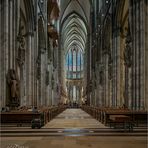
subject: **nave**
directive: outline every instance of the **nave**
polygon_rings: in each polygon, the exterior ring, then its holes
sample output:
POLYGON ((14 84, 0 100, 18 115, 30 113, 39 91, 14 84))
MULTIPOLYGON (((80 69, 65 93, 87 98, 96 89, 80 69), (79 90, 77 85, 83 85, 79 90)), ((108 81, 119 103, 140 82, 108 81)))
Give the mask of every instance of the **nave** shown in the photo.
POLYGON ((0 112, 1 122, 0 127, 2 143, 0 147, 24 147, 28 148, 45 147, 63 147, 67 148, 72 147, 106 147, 113 147, 146 148, 147 143, 148 90, 148 0, 0 0, 0 112))

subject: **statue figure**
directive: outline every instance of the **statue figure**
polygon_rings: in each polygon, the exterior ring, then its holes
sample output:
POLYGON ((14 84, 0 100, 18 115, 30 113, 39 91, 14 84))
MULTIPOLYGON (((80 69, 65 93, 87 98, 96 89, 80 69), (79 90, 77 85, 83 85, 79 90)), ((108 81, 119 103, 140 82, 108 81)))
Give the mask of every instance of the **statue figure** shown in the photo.
POLYGON ((18 92, 19 88, 18 81, 16 75, 16 73, 14 69, 10 69, 7 75, 7 81, 10 87, 10 91, 11 103, 18 103, 18 95, 19 97, 18 93, 19 95, 19 90, 18 92))
POLYGON ((17 88, 16 90, 18 83, 17 85, 17 81, 14 79, 12 79, 11 82, 10 86, 11 84, 11 97, 15 100, 17 97, 17 88))
POLYGON ((131 57, 132 53, 131 52, 131 48, 129 44, 127 44, 125 48, 124 55, 124 62, 127 67, 130 67, 131 65, 132 60, 131 57))

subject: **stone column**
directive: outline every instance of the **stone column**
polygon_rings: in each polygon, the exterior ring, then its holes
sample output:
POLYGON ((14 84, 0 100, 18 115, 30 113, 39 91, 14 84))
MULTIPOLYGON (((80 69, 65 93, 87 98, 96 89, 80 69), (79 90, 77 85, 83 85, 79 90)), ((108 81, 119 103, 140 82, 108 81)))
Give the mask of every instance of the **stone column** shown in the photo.
MULTIPOLYGON (((78 90, 79 88, 78 92, 79 96, 78 94, 78 101, 79 105, 81 105, 82 99, 82 86, 79 86, 78 90)), ((82 85, 82 84, 81 83, 81 85, 82 85)))
MULTIPOLYGON (((113 40, 112 44, 113 48, 112 46, 113 50, 112 49, 113 54, 112 52, 113 58, 113 78, 112 83, 113 81, 112 86, 113 90, 112 101, 112 106, 117 107, 121 106, 122 102, 123 103, 121 99, 121 85, 120 87, 121 83, 121 64, 120 53, 121 55, 120 51, 121 53, 120 48, 120 28, 118 24, 117 25, 114 30, 113 35, 113 40)), ((114 21, 116 21, 115 19, 114 21)))
POLYGON ((105 94, 106 102, 106 106, 109 106, 109 97, 110 99, 109 94, 109 82, 108 69, 108 65, 109 55, 106 55, 105 66, 105 94))
POLYGON ((127 84, 128 82, 128 89, 127 87, 128 93, 128 98, 127 96, 128 100, 128 104, 127 104, 129 108, 131 108, 132 98, 132 69, 130 68, 128 68, 128 77, 127 82, 128 80, 127 84))
POLYGON ((99 97, 100 99, 99 95, 100 97, 99 92, 99 79, 98 72, 99 74, 98 70, 99 72, 98 65, 98 61, 96 64, 96 102, 98 107, 99 105, 99 97))
POLYGON ((121 90, 121 61, 120 56, 121 52, 120 49, 121 51, 120 46, 120 29, 119 25, 116 31, 117 35, 116 33, 116 50, 115 55, 116 59, 115 57, 116 61, 116 65, 115 66, 116 72, 115 76, 116 74, 116 87, 115 85, 116 89, 116 102, 117 100, 116 105, 117 107, 121 106, 123 102, 121 100, 121 94, 122 96, 121 92, 120 88, 121 90))
POLYGON ((144 57, 146 49, 145 46, 145 19, 146 9, 144 8, 145 6, 145 1, 143 0, 139 1, 133 1, 133 3, 130 3, 130 13, 132 28, 133 50, 133 56, 132 75, 132 99, 132 108, 137 110, 145 108, 144 107, 144 97, 145 79, 145 59, 144 57))
POLYGON ((36 106, 37 106, 38 101, 39 97, 39 90, 38 92, 39 86, 39 82, 38 78, 40 77, 36 76, 40 73, 36 72, 39 70, 37 70, 39 67, 39 55, 40 57, 39 52, 39 33, 40 33, 38 29, 39 26, 38 21, 39 18, 38 13, 38 8, 37 10, 38 5, 38 1, 35 1, 34 4, 34 11, 35 17, 34 15, 35 22, 31 22, 35 24, 31 26, 34 26, 34 31, 35 29, 34 34, 34 98, 33 105, 36 106))
POLYGON ((32 105, 32 96, 33 98, 32 93, 32 81, 31 83, 32 79, 32 40, 33 34, 32 32, 28 32, 27 35, 27 43, 26 58, 26 63, 27 67, 26 72, 27 70, 26 85, 26 91, 27 95, 26 100, 27 98, 26 102, 26 105, 32 105))
POLYGON ((34 45, 33 47, 34 43, 33 44, 34 40, 34 37, 31 37, 31 42, 30 47, 31 45, 31 52, 30 50, 31 54, 31 77, 30 82, 31 80, 30 84, 31 82, 31 98, 30 102, 31 104, 30 105, 32 106, 34 102, 34 45))
POLYGON ((135 84, 136 82, 135 87, 135 109, 138 109, 140 104, 139 99, 140 99, 139 96, 140 98, 139 89, 140 89, 139 86, 139 77, 140 79, 139 70, 140 70, 139 68, 140 64, 139 66, 139 60, 140 56, 139 58, 140 53, 139 50, 140 52, 139 46, 140 48, 139 35, 140 31, 139 29, 139 25, 140 25, 138 21, 139 21, 139 12, 140 14, 139 7, 139 2, 137 1, 135 1, 135 39, 136 37, 135 44, 135 55, 134 55, 136 59, 135 60, 135 75, 136 73, 135 78, 135 84))
POLYGON ((19 33, 19 29, 20 17, 20 0, 15 0, 14 3, 14 15, 15 13, 13 21, 14 20, 13 22, 14 24, 14 31, 13 35, 15 35, 13 37, 14 47, 13 58, 14 56, 13 63, 14 66, 16 70, 17 68, 17 60, 16 60, 18 48, 18 42, 17 37, 19 33))
POLYGON ((106 100, 107 102, 106 98, 107 98, 106 94, 107 92, 106 91, 107 87, 106 89, 107 86, 106 81, 107 83, 106 74, 106 56, 103 52, 102 50, 102 59, 103 65, 103 69, 102 82, 103 80, 102 87, 102 101, 104 106, 106 106, 106 100))
POLYGON ((131 19, 131 25, 132 39, 133 40, 132 45, 132 98, 130 106, 131 106, 131 109, 135 109, 135 67, 134 69, 135 65, 135 49, 134 51, 135 47, 135 35, 134 37, 135 31, 135 24, 134 26, 135 22, 135 13, 134 15, 135 9, 135 5, 131 3, 130 7, 131 13, 129 13, 131 18, 130 21, 131 19))
POLYGON ((17 36, 17 28, 16 30, 17 26, 16 27, 17 23, 17 15, 16 17, 17 9, 17 1, 13 1, 13 13, 12 11, 13 15, 12 17, 13 23, 12 32, 13 30, 12 37, 12 43, 13 41, 12 50, 13 48, 12 57, 13 57, 12 62, 12 67, 15 67, 15 58, 16 60, 15 56, 16 58, 15 51, 17 47, 17 38, 16 40, 17 36))
POLYGON ((50 62, 49 64, 49 86, 48 90, 47 90, 49 95, 48 104, 49 105, 51 106, 52 104, 52 80, 51 82, 52 76, 52 67, 50 62))
POLYGON ((41 104, 41 56, 38 48, 38 52, 37 65, 37 106, 40 106, 41 104))
POLYGON ((147 28, 148 24, 148 1, 145 1, 144 6, 145 9, 143 10, 147 11, 145 13, 145 20, 144 18, 145 22, 144 20, 145 30, 145 37, 144 44, 145 48, 144 55, 145 58, 144 63, 145 67, 144 68, 145 70, 144 71, 145 75, 144 80, 145 85, 144 86, 144 92, 145 90, 144 95, 144 104, 145 110, 148 110, 148 98, 147 100, 148 96, 148 80, 147 82, 148 78, 148 41, 147 43, 148 39, 148 26, 147 28))
MULTIPOLYGON (((3 56, 2 51, 3 53, 2 48, 0 48, 0 99, 1 97, 0 102, 0 107, 1 107, 5 104, 1 103, 3 102, 2 91, 1 93, 2 79, 2 75, 1 77, 2 69, 2 64, 1 66, 2 62, 2 54, 3 56)), ((2 23, 1 25, 2 20, 2 16, 3 12, 2 7, 3 9, 3 4, 1 0, 0 2, 0 44, 2 47, 2 23)))
MULTIPOLYGON (((55 80, 55 96, 56 104, 60 103, 59 102, 59 96, 57 88, 58 86, 58 69, 57 65, 58 61, 58 47, 55 47, 54 52, 54 64, 53 62, 54 66, 55 80)), ((66 73, 65 74, 66 76, 66 73)), ((66 87, 65 86, 65 88, 66 88, 66 87)))
POLYGON ((41 105, 45 105, 45 101, 46 93, 45 95, 46 90, 46 86, 45 82, 47 81, 45 81, 46 73, 45 75, 46 67, 46 61, 45 57, 46 53, 45 54, 45 49, 42 48, 41 51, 41 105))
POLYGON ((112 56, 113 60, 113 73, 112 88, 112 106, 115 107, 116 105, 116 100, 117 102, 116 98, 117 100, 116 91, 116 80, 117 82, 116 78, 117 80, 116 76, 117 78, 116 73, 116 34, 115 33, 117 32, 114 32, 113 34, 112 45, 113 46, 112 50, 113 48, 112 52, 113 58, 112 56))
POLYGON ((13 49, 14 51, 13 46, 13 20, 14 22, 13 18, 13 14, 14 16, 13 11, 13 1, 11 0, 9 0, 9 55, 10 55, 9 59, 9 63, 10 67, 8 68, 12 69, 13 67, 13 57, 14 59, 13 54, 13 49))
MULTIPOLYGON (((139 87, 140 90, 139 94, 140 92, 139 100, 140 98, 139 102, 140 104, 139 109, 144 109, 144 104, 145 94, 145 90, 144 90, 146 86, 145 85, 145 80, 148 80, 146 79, 145 78, 145 60, 144 56, 146 55, 145 53, 146 49, 145 45, 145 41, 148 42, 145 39, 147 34, 146 33, 145 34, 146 30, 145 28, 148 28, 147 26, 145 26, 145 20, 148 19, 148 13, 146 16, 145 2, 146 1, 142 0, 138 2, 140 3, 139 6, 140 11, 139 14, 139 18, 140 16, 139 20, 141 20, 137 22, 141 23, 139 25, 140 36, 139 34, 140 38, 139 39, 140 45, 139 50, 140 48, 139 54, 140 52, 139 59, 139 73, 140 77, 139 80, 140 78, 139 87)), ((148 56, 146 57, 147 59, 148 57, 148 56)))
POLYGON ((112 92, 112 80, 109 80, 109 107, 112 107, 112 97, 113 99, 112 92))
POLYGON ((50 104, 49 98, 50 100, 49 87, 49 79, 50 81, 49 76, 49 69, 50 71, 49 67, 49 63, 47 61, 47 65, 46 78, 46 82, 47 80, 46 85, 46 106, 50 104))
MULTIPOLYGON (((38 29, 36 29, 36 32, 34 32, 34 49, 33 47, 34 53, 34 106, 38 106, 37 105, 39 95, 38 97, 39 94, 38 93, 38 82, 37 73, 37 69, 39 65, 38 66, 37 62, 39 55, 38 56, 39 52, 39 34, 38 29)), ((36 27, 37 28, 38 28, 38 20, 37 22, 38 17, 36 15, 36 25, 35 23, 36 27)), ((35 7, 37 7, 37 4, 35 4, 35 7)), ((37 12, 36 13, 37 15, 37 12)))
POLYGON ((87 99, 88 105, 91 104, 91 97, 89 88, 89 84, 91 77, 91 39, 90 38, 91 34, 89 33, 88 32, 87 38, 88 38, 87 42, 86 51, 86 55, 85 56, 87 64, 86 63, 87 67, 87 68, 85 72, 87 72, 87 80, 86 78, 87 83, 86 84, 88 88, 87 99))
MULTIPOLYGON (((59 38, 59 46, 60 44, 58 51, 58 72, 59 84, 60 88, 61 86, 61 54, 62 46, 63 46, 61 41, 61 37, 62 37, 60 33, 59 38)), ((59 98, 61 101, 61 87, 59 90, 59 98)))
POLYGON ((5 10, 4 15, 4 27, 3 25, 4 33, 4 51, 5 49, 4 56, 4 74, 3 72, 4 76, 3 74, 4 78, 3 76, 4 84, 4 91, 3 89, 4 93, 4 97, 5 101, 4 103, 6 103, 6 98, 7 94, 5 93, 7 93, 6 86, 6 82, 7 84, 6 79, 6 75, 9 69, 9 1, 7 0, 3 3, 5 4, 4 9, 5 9, 4 12, 5 10))
POLYGON ((1 106, 5 106, 6 104, 6 100, 7 96, 6 95, 7 91, 6 86, 7 82, 6 81, 6 75, 8 71, 9 65, 9 54, 8 50, 9 42, 9 25, 8 21, 9 17, 9 0, 6 0, 1 2, 2 6, 1 4, 1 13, 0 11, 1 17, 1 30, 2 28, 1 33, 2 36, 1 41, 1 66, 0 64, 1 68, 1 83, 2 85, 0 86, 1 90, 0 89, 1 93, 1 106))

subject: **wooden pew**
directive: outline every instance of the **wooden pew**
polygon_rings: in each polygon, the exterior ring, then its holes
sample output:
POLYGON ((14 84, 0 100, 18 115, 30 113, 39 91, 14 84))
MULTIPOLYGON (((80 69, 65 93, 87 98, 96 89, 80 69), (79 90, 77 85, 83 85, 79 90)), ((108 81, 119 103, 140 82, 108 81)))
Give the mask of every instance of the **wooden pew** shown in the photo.
POLYGON ((31 121, 34 119, 40 119, 42 123, 42 127, 44 125, 51 120, 56 116, 67 108, 66 106, 62 105, 58 106, 56 106, 48 107, 42 106, 38 107, 36 112, 33 112, 31 108, 26 107, 22 107, 17 110, 8 112, 2 112, 0 113, 1 121, 2 124, 11 124, 19 126, 26 125, 26 124, 30 126, 31 126, 31 121))
POLYGON ((1 118, 1 123, 4 124, 16 124, 18 126, 22 126, 23 124, 27 124, 31 125, 31 121, 34 119, 41 119, 42 123, 42 127, 44 123, 44 120, 42 116, 44 114, 40 113, 24 112, 20 112, 16 111, 18 112, 3 112, 0 114, 1 118))
POLYGON ((130 117, 132 122, 137 126, 141 124, 139 123, 145 123, 143 124, 147 125, 147 119, 148 115, 147 111, 141 111, 143 110, 136 111, 130 110, 126 108, 116 108, 104 107, 98 108, 100 107, 95 107, 84 105, 82 105, 81 108, 89 114, 93 116, 95 118, 101 122, 106 125, 109 125, 110 121, 110 115, 124 115, 130 117))
POLYGON ((103 110, 101 116, 102 116, 101 121, 103 123, 106 125, 108 124, 110 120, 109 121, 109 116, 112 115, 124 115, 131 116, 131 112, 129 110, 117 109, 105 109, 107 110, 103 110))
POLYGON ((137 111, 132 111, 132 119, 136 126, 139 126, 141 124, 147 125, 148 117, 148 112, 146 111, 141 110, 137 111))
POLYGON ((137 126, 141 123, 145 123, 146 126, 147 124, 147 115, 148 117, 147 111, 136 111, 125 109, 109 109, 111 110, 107 109, 109 110, 104 110, 103 115, 102 113, 102 118, 101 122, 105 124, 106 125, 110 122, 109 117, 112 115, 122 115, 129 116, 131 119, 134 125, 135 123, 137 126))
POLYGON ((131 117, 123 115, 111 115, 109 116, 110 122, 110 127, 112 127, 112 124, 114 128, 123 128, 124 130, 129 129, 129 131, 132 131, 133 129, 133 123, 131 117))

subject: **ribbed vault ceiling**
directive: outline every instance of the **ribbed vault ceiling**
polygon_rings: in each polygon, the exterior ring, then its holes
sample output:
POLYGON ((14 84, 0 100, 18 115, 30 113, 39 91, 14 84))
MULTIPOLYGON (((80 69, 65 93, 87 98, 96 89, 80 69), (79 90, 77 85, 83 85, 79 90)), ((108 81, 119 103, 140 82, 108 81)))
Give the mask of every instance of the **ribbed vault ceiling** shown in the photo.
POLYGON ((62 44, 66 54, 68 50, 74 47, 76 47, 82 51, 82 52, 85 51, 87 39, 88 29, 87 31, 87 26, 89 26, 89 22, 90 8, 90 4, 89 0, 61 0, 60 4, 61 8, 61 13, 60 18, 61 26, 62 44))

